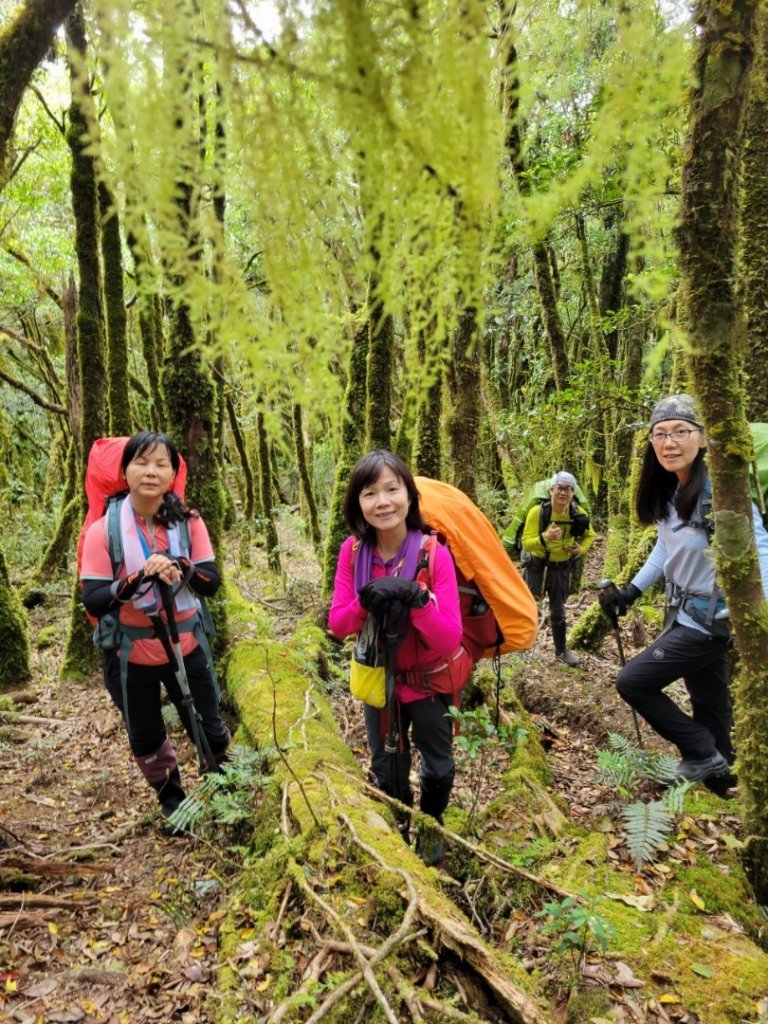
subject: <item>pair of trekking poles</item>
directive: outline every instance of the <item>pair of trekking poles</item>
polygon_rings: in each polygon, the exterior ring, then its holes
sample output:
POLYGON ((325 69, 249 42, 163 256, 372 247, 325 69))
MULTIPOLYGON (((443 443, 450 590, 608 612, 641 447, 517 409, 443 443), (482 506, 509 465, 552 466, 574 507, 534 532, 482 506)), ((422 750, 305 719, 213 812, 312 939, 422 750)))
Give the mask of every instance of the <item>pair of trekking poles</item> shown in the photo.
POLYGON ((202 717, 196 707, 191 691, 180 643, 179 633, 174 604, 176 596, 187 581, 186 576, 175 586, 165 583, 159 579, 155 579, 161 599, 158 611, 150 616, 157 637, 160 641, 168 658, 169 664, 173 667, 176 680, 182 695, 182 706, 188 718, 201 772, 223 772, 213 753, 203 727, 202 717), (166 621, 159 615, 162 609, 166 614, 166 621))
MULTIPOLYGON (((618 603, 610 601, 617 591, 615 584, 609 579, 603 579, 597 585, 597 590, 603 599, 600 603, 603 611, 609 619, 616 642, 620 664, 623 668, 626 664, 626 660, 620 631, 618 609, 618 603)), ((637 713, 633 707, 631 711, 635 730, 639 746, 643 750, 644 744, 640 730, 637 713)))

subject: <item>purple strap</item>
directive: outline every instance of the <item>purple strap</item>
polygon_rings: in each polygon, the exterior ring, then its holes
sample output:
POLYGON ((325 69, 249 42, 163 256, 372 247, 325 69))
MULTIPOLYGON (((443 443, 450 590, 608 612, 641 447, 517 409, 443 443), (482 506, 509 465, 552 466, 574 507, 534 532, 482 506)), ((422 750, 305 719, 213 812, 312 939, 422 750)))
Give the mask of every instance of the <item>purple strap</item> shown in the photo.
MULTIPOLYGON (((415 530, 409 530, 403 543, 392 561, 394 567, 388 575, 400 576, 406 579, 413 579, 416 574, 423 538, 422 532, 415 530)), ((375 542, 362 540, 359 544, 355 557, 354 574, 354 584, 356 593, 372 579, 375 542)))

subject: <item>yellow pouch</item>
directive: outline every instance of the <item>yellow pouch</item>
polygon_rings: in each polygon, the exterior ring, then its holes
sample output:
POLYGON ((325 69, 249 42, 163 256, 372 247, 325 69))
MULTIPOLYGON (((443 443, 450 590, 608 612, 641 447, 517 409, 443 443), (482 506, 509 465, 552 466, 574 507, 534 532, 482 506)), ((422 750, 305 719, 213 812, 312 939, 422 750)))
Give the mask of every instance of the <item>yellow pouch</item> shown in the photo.
POLYGON ((353 696, 376 708, 383 708, 386 702, 385 681, 385 671, 383 666, 367 666, 359 662, 353 657, 351 661, 350 680, 350 687, 353 696))

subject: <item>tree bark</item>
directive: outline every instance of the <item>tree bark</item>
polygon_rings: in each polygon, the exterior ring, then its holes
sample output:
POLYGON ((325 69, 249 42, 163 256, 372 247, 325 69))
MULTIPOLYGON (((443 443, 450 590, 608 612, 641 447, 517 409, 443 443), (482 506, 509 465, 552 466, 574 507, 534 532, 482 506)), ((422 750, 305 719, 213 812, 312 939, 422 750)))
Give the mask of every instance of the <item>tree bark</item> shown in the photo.
POLYGON ((744 326, 734 289, 738 227, 738 175, 739 145, 747 99, 748 76, 757 41, 756 4, 742 0, 726 6, 713 1, 700 3, 695 53, 695 87, 692 97, 688 146, 683 170, 680 231, 682 292, 686 321, 694 331, 688 364, 708 435, 709 463, 712 478, 717 566, 729 607, 741 663, 735 686, 735 732, 750 865, 758 903, 766 903, 768 896, 768 778, 765 768, 765 751, 768 747, 768 607, 764 600, 754 541, 748 475, 751 441, 745 415, 745 398, 741 378, 744 326))
POLYGON ((386 312, 382 298, 378 294, 378 280, 372 279, 369 289, 369 336, 366 381, 367 400, 366 405, 366 449, 390 449, 392 441, 391 424, 391 388, 394 334, 393 318, 386 312))
POLYGON ((107 396, 109 423, 109 432, 112 436, 131 435, 133 430, 130 402, 127 326, 123 280, 123 266, 120 221, 115 197, 103 179, 98 185, 101 237, 101 247, 104 275, 104 294, 106 318, 107 356, 107 396))
POLYGON ((314 549, 319 553, 321 546, 321 537, 316 504, 312 483, 310 470, 307 461, 302 419, 302 409, 298 403, 294 403, 292 413, 292 421, 295 458, 301 492, 306 512, 308 533, 314 549))
POLYGON ((0 191, 10 176, 8 147, 12 136, 16 116, 25 90, 34 71, 43 59, 51 44, 55 32, 75 6, 76 0, 27 0, 15 19, 0 36, 0 191))
POLYGON ((745 309, 748 335, 745 363, 747 383, 747 418, 751 421, 768 421, 768 275, 766 271, 768 264, 768 169, 768 9, 764 3, 759 9, 758 20, 759 31, 758 50, 752 71, 746 120, 742 167, 743 193, 742 231, 741 287, 745 309))
POLYGON ((15 688, 31 678, 29 638, 24 610, 11 582, 2 551, 0 548, 0 649, 3 653, 0 659, 0 691, 15 688))
POLYGON ((452 355, 446 378, 450 396, 450 410, 446 419, 446 428, 450 445, 452 472, 452 483, 475 501, 477 497, 477 457, 480 434, 481 402, 481 341, 478 330, 476 310, 469 308, 462 313, 454 339, 452 355))
POLYGON ((265 535, 268 563, 270 570, 280 574, 281 566, 279 548, 279 540, 274 520, 272 496, 273 491, 272 476, 269 449, 263 411, 257 414, 257 435, 259 459, 259 473, 260 495, 262 514, 262 527, 265 535))

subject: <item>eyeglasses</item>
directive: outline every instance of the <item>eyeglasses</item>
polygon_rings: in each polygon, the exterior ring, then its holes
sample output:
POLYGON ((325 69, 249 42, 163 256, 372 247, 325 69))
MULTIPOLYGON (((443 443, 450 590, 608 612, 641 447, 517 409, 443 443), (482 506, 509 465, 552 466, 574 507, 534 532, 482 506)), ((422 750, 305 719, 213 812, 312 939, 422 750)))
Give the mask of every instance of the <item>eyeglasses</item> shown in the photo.
POLYGON ((564 492, 569 492, 573 490, 572 486, 566 485, 554 485, 553 490, 564 492))
POLYGON ((650 432, 648 436, 651 443, 655 445, 662 444, 668 438, 672 439, 675 443, 682 443, 686 442, 692 433, 702 430, 697 426, 696 428, 679 428, 670 432, 654 431, 650 432))

